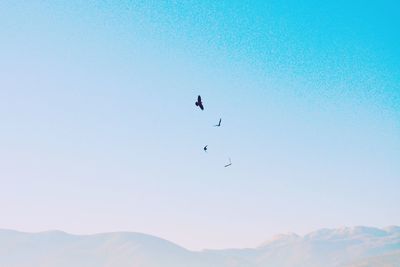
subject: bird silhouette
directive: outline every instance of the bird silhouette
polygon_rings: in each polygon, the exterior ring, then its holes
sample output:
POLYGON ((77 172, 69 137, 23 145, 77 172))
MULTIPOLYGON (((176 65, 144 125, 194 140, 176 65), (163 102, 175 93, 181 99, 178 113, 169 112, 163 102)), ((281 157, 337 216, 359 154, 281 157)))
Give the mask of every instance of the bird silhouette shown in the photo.
POLYGON ((201 97, 202 96, 198 95, 197 102, 195 102, 196 107, 197 106, 202 110, 204 110, 204 108, 201 97))
POLYGON ((220 117, 219 123, 213 126, 216 127, 220 127, 221 125, 221 123, 222 119, 220 117))
POLYGON ((229 158, 229 164, 224 165, 224 167, 228 167, 232 165, 231 158, 229 158))
POLYGON ((207 145, 202 149, 206 152, 207 152, 207 149, 208 145, 207 145))

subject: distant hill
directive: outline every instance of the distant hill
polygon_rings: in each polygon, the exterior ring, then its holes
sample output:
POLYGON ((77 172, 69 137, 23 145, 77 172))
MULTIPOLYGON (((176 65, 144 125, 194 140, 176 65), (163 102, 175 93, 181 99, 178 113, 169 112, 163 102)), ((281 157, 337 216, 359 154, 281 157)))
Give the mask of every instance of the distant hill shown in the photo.
POLYGON ((200 252, 190 251, 171 242, 149 235, 137 233, 121 232, 90 235, 73 235, 58 231, 53 231, 37 233, 25 233, 9 230, 0 230, 0 267, 147 267, 294 267, 400 267, 400 227, 393 226, 381 229, 369 227, 361 227, 319 230, 303 236, 299 236, 295 234, 279 235, 256 248, 244 249, 206 250, 200 252))

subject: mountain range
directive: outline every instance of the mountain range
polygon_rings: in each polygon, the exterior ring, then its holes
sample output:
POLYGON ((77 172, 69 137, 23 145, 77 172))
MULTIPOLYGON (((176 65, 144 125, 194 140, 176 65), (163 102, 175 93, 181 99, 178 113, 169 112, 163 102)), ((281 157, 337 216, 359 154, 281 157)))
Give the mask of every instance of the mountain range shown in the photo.
POLYGON ((27 233, 10 230, 0 230, 0 267, 147 267, 314 267, 400 267, 400 227, 393 226, 380 229, 371 227, 357 226, 359 227, 332 229, 323 229, 301 236, 294 234, 287 234, 279 235, 255 248, 191 251, 166 240, 153 236, 139 233, 127 232, 118 232, 88 235, 74 235, 59 231, 52 231, 36 233, 27 233))

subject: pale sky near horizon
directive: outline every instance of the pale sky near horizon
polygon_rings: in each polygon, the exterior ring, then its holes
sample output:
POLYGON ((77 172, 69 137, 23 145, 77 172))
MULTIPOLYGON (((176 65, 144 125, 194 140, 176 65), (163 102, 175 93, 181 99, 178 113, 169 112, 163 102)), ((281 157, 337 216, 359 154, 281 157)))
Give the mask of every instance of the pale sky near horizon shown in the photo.
POLYGON ((115 231, 135 231, 162 237, 190 249, 238 247, 254 247, 275 234, 286 232, 306 233, 320 228, 362 225, 381 227, 400 224, 400 49, 398 8, 400 4, 392 1, 148 1, 13 1, 0 1, 0 228, 28 231, 61 230, 73 233, 91 233, 115 231), (203 95, 205 110, 201 112, 194 104, 198 94, 203 95), (212 127, 222 117, 222 128, 212 127), (233 163, 231 167, 223 168, 230 157, 233 163), (207 143, 209 150, 205 154, 202 149, 207 143))

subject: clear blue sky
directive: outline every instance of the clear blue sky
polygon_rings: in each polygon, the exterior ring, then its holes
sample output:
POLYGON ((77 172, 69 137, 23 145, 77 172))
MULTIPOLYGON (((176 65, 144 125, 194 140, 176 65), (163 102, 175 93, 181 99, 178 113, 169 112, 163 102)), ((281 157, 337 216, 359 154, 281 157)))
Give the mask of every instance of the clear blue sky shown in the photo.
POLYGON ((58 229, 74 233, 89 233, 126 230, 153 234, 192 249, 255 246, 274 234, 291 231, 302 234, 319 228, 361 225, 382 226, 400 224, 400 71, 399 4, 393 1, 94 1, 11 1, 0 1, 0 227, 28 231, 58 229), (206 109, 202 112, 193 105, 197 94, 202 94, 206 109), (234 164, 229 168, 223 168, 230 156, 234 164), (222 128, 211 127, 222 117, 222 128), (206 143, 210 147, 207 154, 201 150, 206 143))

